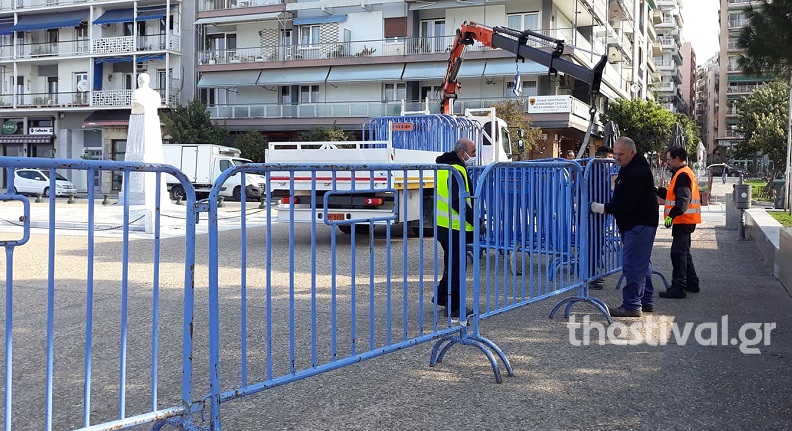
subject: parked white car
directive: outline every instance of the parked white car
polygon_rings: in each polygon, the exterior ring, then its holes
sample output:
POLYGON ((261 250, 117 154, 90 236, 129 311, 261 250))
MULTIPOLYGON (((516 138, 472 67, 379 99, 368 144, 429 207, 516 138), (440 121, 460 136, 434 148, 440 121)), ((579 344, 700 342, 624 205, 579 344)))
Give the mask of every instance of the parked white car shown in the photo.
MULTIPOLYGON (((17 169, 14 173, 14 186, 16 193, 24 195, 28 194, 33 195, 49 196, 51 183, 50 185, 49 171, 36 169, 17 169)), ((67 196, 76 194, 77 190, 73 183, 61 175, 56 173, 55 182, 55 196, 67 196)))

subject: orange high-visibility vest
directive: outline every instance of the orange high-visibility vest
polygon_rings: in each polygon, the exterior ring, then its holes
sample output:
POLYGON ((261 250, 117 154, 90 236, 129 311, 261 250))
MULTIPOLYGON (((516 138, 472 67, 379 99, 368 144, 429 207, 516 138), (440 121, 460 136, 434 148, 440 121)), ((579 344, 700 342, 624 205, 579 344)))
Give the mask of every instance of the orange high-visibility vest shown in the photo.
POLYGON ((671 209, 675 206, 676 198, 674 191, 677 178, 682 174, 687 174, 691 180, 691 199, 685 213, 674 218, 674 224, 699 224, 702 222, 701 215, 701 203, 697 180, 693 172, 688 166, 684 166, 675 173, 668 187, 664 209, 664 216, 668 216, 671 209))

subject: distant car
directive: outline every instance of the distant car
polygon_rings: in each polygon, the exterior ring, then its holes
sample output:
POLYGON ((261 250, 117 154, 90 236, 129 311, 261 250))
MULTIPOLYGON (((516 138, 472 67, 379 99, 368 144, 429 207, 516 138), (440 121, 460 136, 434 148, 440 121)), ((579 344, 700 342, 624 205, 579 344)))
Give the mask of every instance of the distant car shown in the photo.
POLYGON ((724 166, 728 166, 728 174, 726 175, 733 177, 746 176, 748 172, 743 169, 733 166, 726 164, 720 163, 718 164, 712 164, 706 167, 707 171, 712 171, 714 177, 719 177, 723 175, 724 166))
MULTIPOLYGON (((33 195, 49 196, 51 183, 50 185, 49 171, 34 169, 17 169, 14 173, 14 186, 16 193, 24 195, 28 194, 33 195)), ((76 194, 77 190, 73 183, 61 175, 56 173, 55 176, 55 196, 68 196, 76 194)))

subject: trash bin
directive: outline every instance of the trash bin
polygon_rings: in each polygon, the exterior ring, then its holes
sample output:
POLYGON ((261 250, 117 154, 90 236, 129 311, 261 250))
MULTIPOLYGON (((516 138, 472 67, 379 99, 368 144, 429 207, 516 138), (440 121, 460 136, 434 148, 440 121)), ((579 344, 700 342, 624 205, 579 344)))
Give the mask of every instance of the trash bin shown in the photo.
POLYGON ((733 192, 733 201, 735 204, 735 208, 742 210, 745 209, 750 209, 751 207, 752 186, 748 184, 735 184, 733 192))
POLYGON ((783 209, 785 201, 784 197, 784 193, 785 179, 777 179, 773 181, 773 186, 775 191, 774 208, 777 209, 783 209))

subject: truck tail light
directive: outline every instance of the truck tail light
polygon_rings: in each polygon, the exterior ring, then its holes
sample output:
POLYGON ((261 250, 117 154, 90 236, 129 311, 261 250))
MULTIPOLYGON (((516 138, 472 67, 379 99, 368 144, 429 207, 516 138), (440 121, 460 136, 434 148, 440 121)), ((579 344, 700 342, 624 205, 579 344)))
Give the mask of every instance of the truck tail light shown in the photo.
POLYGON ((290 204, 296 204, 298 203, 298 199, 299 198, 291 196, 293 197, 283 197, 280 199, 280 203, 289 205, 290 204))
POLYGON ((376 206, 383 205, 384 201, 382 198, 375 197, 373 198, 365 198, 364 200, 364 204, 367 205, 372 206, 376 206))

